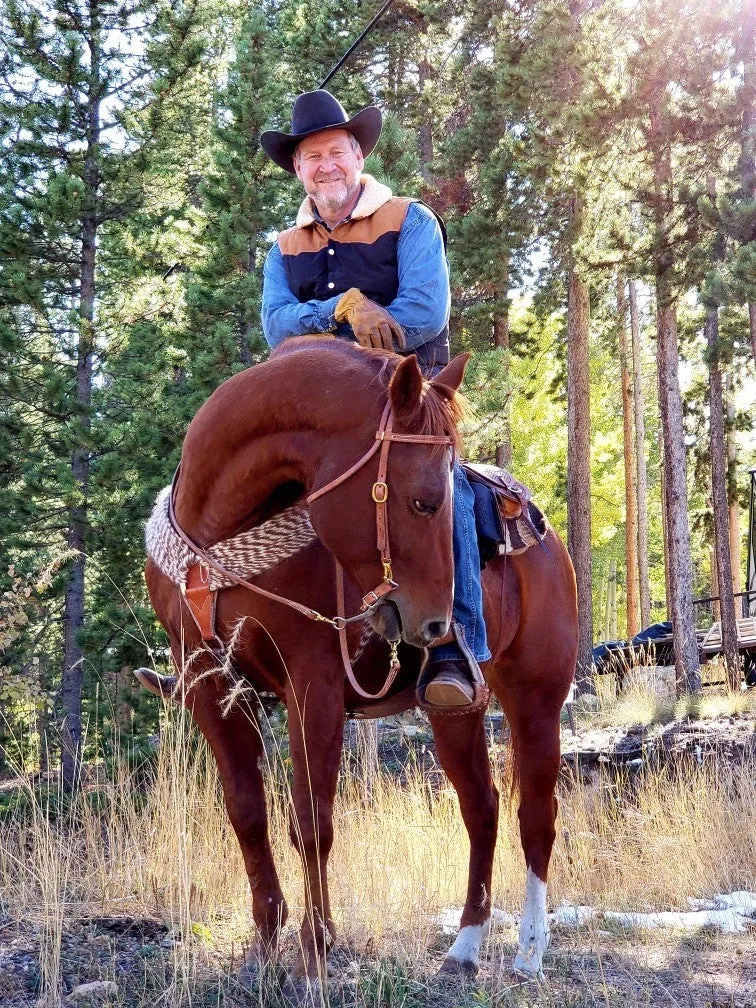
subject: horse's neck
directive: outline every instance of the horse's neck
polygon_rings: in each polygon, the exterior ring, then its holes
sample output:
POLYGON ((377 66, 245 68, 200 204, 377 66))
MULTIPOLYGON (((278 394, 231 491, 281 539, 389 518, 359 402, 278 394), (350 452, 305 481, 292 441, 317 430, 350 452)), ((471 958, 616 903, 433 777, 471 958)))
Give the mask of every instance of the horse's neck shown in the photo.
POLYGON ((184 445, 180 486, 176 505, 178 521, 204 546, 262 523, 294 502, 300 489, 311 485, 314 472, 335 433, 351 425, 355 417, 348 398, 339 395, 339 382, 334 383, 333 367, 326 376, 311 364, 303 376, 304 360, 301 369, 291 366, 293 355, 243 372, 219 388, 201 409, 190 426, 184 445))

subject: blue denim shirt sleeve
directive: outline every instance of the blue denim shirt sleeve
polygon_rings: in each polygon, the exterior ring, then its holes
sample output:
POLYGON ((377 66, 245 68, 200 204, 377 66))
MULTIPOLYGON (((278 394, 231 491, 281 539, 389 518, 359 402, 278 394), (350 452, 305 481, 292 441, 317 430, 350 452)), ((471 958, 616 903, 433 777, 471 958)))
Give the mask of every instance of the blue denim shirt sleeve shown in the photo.
POLYGON ((405 330, 407 349, 415 349, 437 336, 448 322, 450 311, 450 292, 448 266, 440 227, 433 213, 421 203, 411 203, 398 237, 398 259, 399 287, 397 297, 386 308, 405 330))
POLYGON ((267 255, 264 267, 264 277, 261 316, 264 336, 269 346, 273 348, 289 337, 312 333, 333 331, 336 326, 334 315, 339 296, 323 301, 311 301, 300 303, 289 287, 279 246, 275 241, 267 255))

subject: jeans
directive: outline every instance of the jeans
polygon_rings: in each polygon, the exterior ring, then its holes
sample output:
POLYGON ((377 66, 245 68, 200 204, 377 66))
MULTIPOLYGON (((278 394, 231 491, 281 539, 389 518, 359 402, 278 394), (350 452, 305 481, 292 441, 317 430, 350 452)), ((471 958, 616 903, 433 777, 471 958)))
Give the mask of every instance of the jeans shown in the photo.
MULTIPOLYGON (((454 587, 452 619, 462 626, 466 643, 478 661, 484 661, 492 657, 488 647, 482 605, 480 561, 474 513, 474 496, 466 475, 460 464, 455 462, 453 469, 453 531, 454 587)), ((430 656, 432 661, 463 657, 457 644, 443 644, 431 649, 430 656)))

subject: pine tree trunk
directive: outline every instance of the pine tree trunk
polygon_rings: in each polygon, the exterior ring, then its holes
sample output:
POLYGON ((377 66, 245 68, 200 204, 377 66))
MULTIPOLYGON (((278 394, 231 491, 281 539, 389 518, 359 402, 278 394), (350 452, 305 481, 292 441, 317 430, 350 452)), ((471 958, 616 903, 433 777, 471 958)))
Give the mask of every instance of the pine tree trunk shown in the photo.
POLYGON ((633 637, 640 631, 640 615, 638 581, 638 531, 633 430, 633 410, 631 377, 629 367, 626 321, 627 309, 624 280, 618 274, 617 281, 617 302, 619 347, 623 424, 623 444, 626 518, 625 525, 626 583, 627 598, 626 633, 627 640, 633 637))
POLYGON ((418 143, 420 159, 420 171, 425 182, 431 182, 431 172, 430 167, 433 157, 432 111, 427 105, 427 100, 425 90, 425 84, 433 78, 433 68, 425 54, 418 65, 418 82, 420 93, 420 105, 422 118, 418 132, 418 143))
POLYGON ((79 435, 70 459, 70 469, 77 497, 68 514, 67 546, 74 553, 65 591, 63 621, 64 651, 60 695, 63 721, 61 727, 62 771, 64 787, 71 789, 78 780, 82 750, 82 700, 84 655, 80 640, 85 614, 85 586, 90 458, 89 436, 91 428, 90 414, 93 374, 95 284, 98 193, 100 180, 98 163, 100 122, 100 29, 98 0, 92 0, 89 9, 91 64, 88 97, 85 108, 87 116, 87 147, 83 177, 82 247, 80 272, 79 325, 75 385, 75 400, 78 413, 79 435))
POLYGON ((705 329, 709 356, 709 393, 711 470, 715 549, 723 651, 729 688, 738 691, 740 684, 740 673, 735 606, 732 588, 732 574, 730 549, 729 509, 727 499, 727 464, 725 440, 723 391, 717 351, 718 329, 718 307, 708 306, 705 329))
MULTIPOLYGON (((741 133, 740 169, 742 199, 749 200, 756 198, 756 8, 756 0, 743 0, 743 10, 740 41, 743 64, 743 83, 741 91, 742 112, 741 133)), ((756 303, 748 302, 750 340, 754 359, 756 359, 756 303)))
POLYGON ((657 77, 649 94, 650 134, 655 200, 654 266, 657 306, 657 357, 660 407, 664 440, 664 469, 669 541, 669 585, 677 684, 678 691, 699 694, 701 689, 697 641, 693 611, 693 572, 690 545, 682 399, 680 390, 676 300, 673 291, 674 255, 669 233, 672 205, 671 143, 669 137, 669 115, 665 82, 657 77))
POLYGON ((609 625, 608 630, 609 634, 609 638, 614 640, 618 639, 617 602, 617 562, 613 558, 610 563, 609 588, 609 625))
MULTIPOLYGON (((729 688, 735 692, 740 686, 740 664, 733 583, 730 524, 730 509, 728 499, 728 460, 725 427, 725 404, 719 356, 719 307, 709 303, 706 312, 705 331, 708 351, 709 377, 710 447, 714 536, 721 626, 722 648, 729 688)), ((715 265, 721 264, 725 252, 723 235, 719 232, 716 237, 712 250, 712 258, 715 265)), ((713 175, 707 178, 707 190, 712 203, 716 203, 716 183, 713 175)))
MULTIPOLYGON (((249 310, 246 305, 243 307, 244 317, 240 325, 239 356, 240 363, 247 367, 252 366, 253 360, 251 347, 254 328, 253 322, 249 315, 249 310)), ((256 269, 257 242, 253 239, 249 242, 247 250, 247 259, 245 268, 247 275, 252 275, 256 269)))
POLYGON ((629 280, 628 285, 633 363, 633 390, 635 429, 635 447, 638 545, 637 553, 641 624, 644 628, 650 625, 650 591, 648 555, 647 473, 646 468, 645 429, 642 371, 642 343, 638 315, 636 285, 634 280, 629 280))
POLYGON ((660 403, 664 441, 664 468, 669 557, 669 571, 670 613, 673 625, 676 673, 679 692, 699 694, 701 687, 697 642, 693 609, 693 576, 690 542, 682 401, 679 387, 676 307, 672 299, 668 278, 662 274, 657 276, 658 320, 657 329, 660 403))
POLYGON ((660 464, 660 496, 665 583, 665 620, 671 620, 671 598, 670 575, 671 563, 670 559, 669 540, 670 535, 669 530, 668 513, 666 487, 666 472, 664 460, 664 441, 663 432, 660 426, 658 434, 658 448, 660 464))
MULTIPOLYGON (((573 263, 568 279, 568 447, 567 474, 568 546, 575 570, 577 585, 579 638, 576 680, 578 694, 595 691, 591 679, 593 634, 592 593, 590 439, 589 332, 589 290, 573 263)), ((575 219, 580 210, 576 206, 575 219)))
POLYGON ((715 600, 712 604, 713 620, 721 620, 721 612, 718 598, 719 594, 719 575, 717 561, 716 547, 713 541, 710 550, 710 589, 709 593, 715 600))
POLYGON ((733 592, 737 594, 741 589, 741 564, 740 509, 737 484, 738 466, 738 455, 737 442, 733 432, 735 419, 734 389, 730 373, 724 376, 727 425, 725 436, 727 449, 727 490, 729 513, 729 535, 733 592))
POLYGON ((497 443, 495 451, 496 465, 507 470, 511 464, 512 454, 511 431, 511 404, 509 338, 509 302, 508 298, 509 282, 509 259, 507 255, 502 262, 502 276, 497 295, 497 307, 495 311, 493 323, 493 342, 495 347, 504 351, 501 358, 502 372, 502 383, 504 387, 504 407, 501 413, 502 427, 502 439, 497 443))

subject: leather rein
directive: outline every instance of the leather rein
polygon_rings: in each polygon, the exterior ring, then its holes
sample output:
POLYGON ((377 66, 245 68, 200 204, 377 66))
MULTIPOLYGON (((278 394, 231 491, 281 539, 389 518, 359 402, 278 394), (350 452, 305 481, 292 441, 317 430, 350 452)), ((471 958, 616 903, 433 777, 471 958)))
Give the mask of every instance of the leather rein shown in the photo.
POLYGON ((224 653, 225 649, 214 633, 215 598, 209 600, 210 610, 204 621, 199 618, 191 601, 192 592, 202 596, 201 606, 208 606, 209 589, 201 589, 209 580, 208 568, 212 568, 236 584, 272 601, 280 603, 315 621, 328 623, 338 631, 341 654, 347 679, 355 692, 365 700, 378 700, 385 696, 393 684, 400 667, 396 655, 398 642, 391 642, 391 667, 386 681, 378 694, 367 693, 356 681, 349 654, 346 628, 349 624, 366 618, 371 609, 400 586, 393 578, 388 526, 388 489, 387 477, 390 445, 394 442, 452 446, 454 440, 449 436, 397 434, 393 430, 394 416, 390 401, 385 406, 373 445, 345 472, 307 497, 305 502, 309 505, 345 482, 362 468, 375 454, 379 453, 377 478, 371 489, 371 497, 376 507, 376 545, 382 566, 382 581, 363 597, 360 611, 349 618, 345 614, 344 571, 336 560, 337 616, 329 617, 305 605, 264 589, 227 569, 191 539, 178 522, 174 508, 174 499, 180 466, 173 478, 168 503, 168 518, 174 531, 199 559, 199 586, 193 589, 182 583, 182 591, 205 642, 216 641, 213 651, 224 653))

